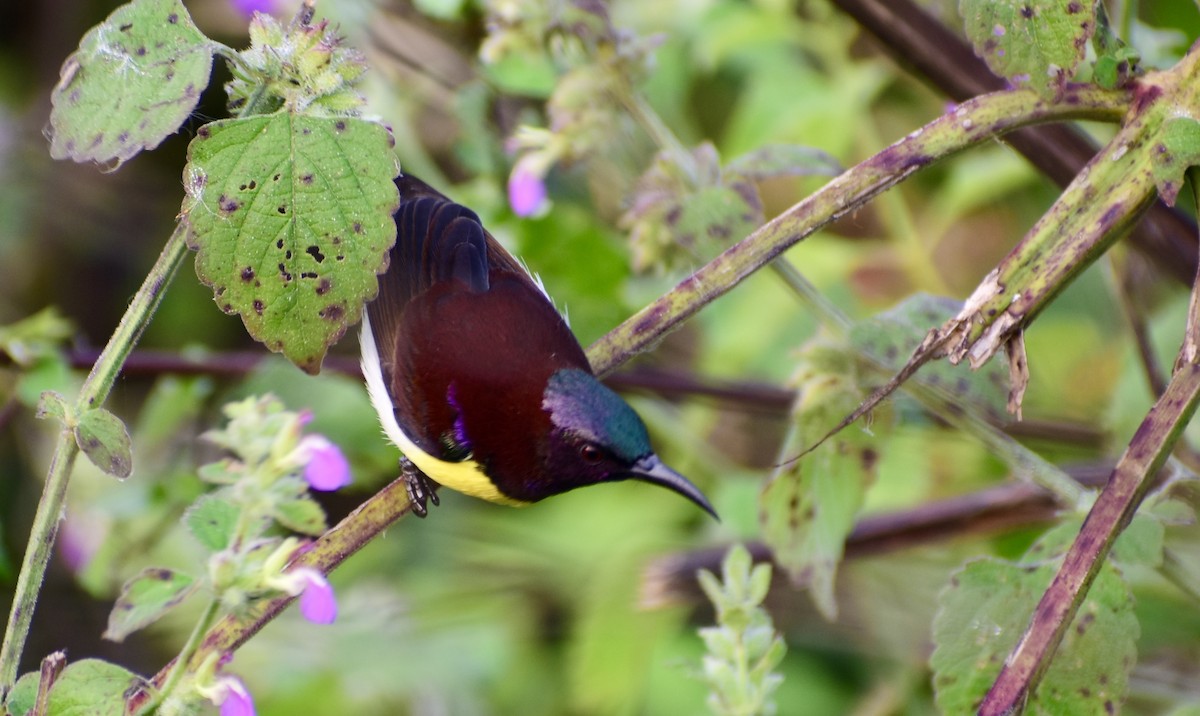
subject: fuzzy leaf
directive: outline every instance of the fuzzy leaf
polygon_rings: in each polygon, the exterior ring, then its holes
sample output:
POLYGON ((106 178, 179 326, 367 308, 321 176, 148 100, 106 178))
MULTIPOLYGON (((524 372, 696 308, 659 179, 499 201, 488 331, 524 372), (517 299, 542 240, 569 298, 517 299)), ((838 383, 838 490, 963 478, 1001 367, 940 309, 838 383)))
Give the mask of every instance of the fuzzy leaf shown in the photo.
POLYGON ((835 176, 844 170, 834 157, 816 148, 790 144, 768 144, 738 157, 728 163, 725 168, 725 173, 729 175, 738 175, 754 181, 760 181, 777 177, 819 175, 826 176, 835 176))
POLYGON ((281 524, 294 531, 302 534, 315 536, 323 533, 327 528, 324 512, 317 502, 307 496, 303 496, 298 498, 284 501, 276 506, 272 516, 281 524))
POLYGON ((240 314, 250 335, 312 374, 318 371, 326 351, 361 314, 362 305, 377 293, 376 274, 384 268, 386 253, 395 239, 394 212, 400 200, 393 179, 397 172, 389 132, 379 124, 351 118, 324 118, 284 113, 215 122, 202 128, 189 147, 183 211, 190 226, 189 245, 197 251, 196 272, 202 281, 213 288, 216 302, 224 312, 240 314))
POLYGON ((51 418, 65 424, 70 413, 70 409, 67 405, 64 397, 59 393, 55 391, 44 391, 40 397, 35 415, 36 419, 47 419, 51 418))
POLYGON ((976 51, 994 72, 1018 85, 1026 84, 1044 95, 1052 95, 1071 79, 1086 53, 1088 43, 1096 27, 1095 11, 1091 2, 1076 0, 1045 0, 1037 3, 1026 0, 960 0, 960 10, 964 19, 966 32, 976 51))
POLYGON ((108 625, 103 637, 113 641, 120 642, 131 633, 141 629, 156 621, 190 595, 196 586, 194 578, 187 574, 164 568, 147 568, 125 583, 109 617, 108 625))
POLYGON ((132 471, 132 450, 130 437, 124 422, 105 408, 93 408, 80 415, 74 430, 76 443, 94 465, 101 470, 122 479, 128 477, 132 471))
POLYGON ((1154 568, 1162 566, 1165 535, 1165 527, 1162 521, 1153 515, 1138 513, 1114 542, 1110 558, 1119 565, 1138 565, 1154 568))
MULTIPOLYGON (((934 626, 935 650, 931 658, 937 705, 942 713, 973 713, 998 674, 1007 655, 1020 638, 1041 595, 1057 571, 1057 562, 1028 567, 989 558, 969 563, 952 577, 950 585, 942 594, 934 626)), ((1105 565, 1096 579, 1025 712, 1030 716, 1067 716, 1114 712, 1124 697, 1136 653, 1135 645, 1139 632, 1130 591, 1116 568, 1105 565)))
POLYGON ((155 147, 191 114, 208 82, 212 64, 212 44, 195 26, 180 0, 137 0, 122 6, 84 36, 78 50, 64 62, 59 83, 52 92, 51 133, 51 155, 57 159, 121 163, 144 149, 155 147))
POLYGON ((34 671, 25 674, 20 677, 7 697, 4 706, 12 716, 25 716, 36 704, 40 679, 40 672, 34 671))
POLYGON ((58 350, 72 334, 73 326, 55 307, 49 307, 21 320, 5 326, 0 326, 0 350, 9 356, 13 362, 25 368, 29 368, 45 357, 57 354, 58 350))
POLYGON ((117 665, 97 659, 85 659, 67 665, 51 690, 48 709, 49 716, 125 716, 125 692, 143 682, 142 678, 117 665))
MULTIPOLYGON (((788 572, 793 582, 807 586, 817 608, 828 620, 836 619, 837 611, 834 590, 837 567, 843 553, 845 539, 853 526, 875 472, 876 457, 868 436, 860 430, 847 430, 833 437, 803 457, 778 470, 760 496, 760 512, 764 539, 773 551, 777 562, 788 572)), ((845 366, 851 363, 840 349, 828 349, 808 352, 808 361, 815 369, 800 385, 802 395, 795 414, 796 424, 785 445, 783 455, 794 455, 797 446, 809 444, 855 407, 863 394, 849 373, 823 372, 833 362, 845 366)))
MULTIPOLYGON (((962 308, 961 302, 949 298, 917 293, 903 300, 892 309, 855 324, 849 334, 850 342, 886 371, 893 374, 900 371, 927 332, 955 316, 962 308)), ((926 365, 911 379, 953 400, 956 405, 996 422, 1007 420, 1008 371, 996 362, 990 362, 975 370, 966 365, 954 365, 946 361, 935 361, 926 365)))
POLYGON ((227 500, 212 494, 208 494, 200 497, 185 513, 183 519, 189 530, 198 541, 212 552, 217 552, 229 546, 240 512, 240 508, 227 500))
POLYGON ((1153 176, 1161 198, 1169 205, 1174 204, 1184 180, 1184 172, 1190 167, 1200 164, 1200 121, 1189 117, 1175 117, 1165 121, 1160 133, 1160 140, 1151 152, 1153 176))

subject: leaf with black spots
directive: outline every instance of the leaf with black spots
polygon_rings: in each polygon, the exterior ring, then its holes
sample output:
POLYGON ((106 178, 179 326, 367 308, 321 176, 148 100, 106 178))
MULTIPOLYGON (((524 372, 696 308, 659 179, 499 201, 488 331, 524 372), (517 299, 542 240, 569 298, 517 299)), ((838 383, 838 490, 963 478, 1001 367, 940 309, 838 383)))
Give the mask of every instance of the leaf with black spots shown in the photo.
POLYGON ((966 32, 976 51, 996 74, 1009 80, 1015 85, 1027 85, 1043 96, 1053 96, 1070 80, 1086 55, 1088 45, 1096 28, 1095 10, 1092 0, 961 0, 960 7, 966 32))
POLYGON ((67 58, 51 98, 51 157, 120 164, 144 149, 154 148, 189 117, 207 85, 212 67, 213 44, 197 29, 180 0, 137 0, 122 6, 84 36, 77 51, 67 58))
POLYGON ((147 568, 126 582, 110 614, 107 628, 103 635, 107 639, 119 642, 131 633, 141 629, 156 621, 190 595, 196 586, 194 578, 187 574, 164 568, 147 568))
POLYGON ((229 546, 242 508, 228 500, 214 494, 202 495, 185 513, 183 520, 189 530, 198 541, 212 552, 218 552, 229 546))
POLYGON ((132 449, 130 436, 124 422, 105 408, 93 408, 81 414, 74 428, 74 436, 78 446, 95 466, 106 473, 122 479, 126 478, 132 473, 132 449))
POLYGON ((398 170, 386 127, 360 119, 305 116, 283 113, 214 122, 202 128, 189 147, 183 213, 189 226, 188 245, 197 251, 196 270, 201 281, 213 288, 215 300, 223 311, 240 315, 250 335, 308 372, 317 373, 326 352, 360 316, 363 304, 377 294, 377 274, 386 268, 387 252, 395 238, 394 212, 400 200, 393 180, 398 170))
MULTIPOLYGON (((1057 561, 1028 566, 989 558, 969 563, 955 574, 939 599, 939 610, 934 623, 935 650, 931 658, 937 704, 941 713, 974 713, 999 672, 1004 661, 1023 634, 1039 598, 1057 571, 1057 561)), ((1139 626, 1133 610, 1133 597, 1121 574, 1110 565, 1103 566, 1024 712, 1030 716, 1085 716, 1114 712, 1126 695, 1129 675, 1134 663, 1139 626)))
POLYGON ((1160 130, 1158 142, 1150 153, 1154 180, 1160 196, 1165 203, 1173 206, 1183 182, 1186 169, 1200 164, 1200 122, 1190 117, 1182 116, 1167 119, 1160 130))

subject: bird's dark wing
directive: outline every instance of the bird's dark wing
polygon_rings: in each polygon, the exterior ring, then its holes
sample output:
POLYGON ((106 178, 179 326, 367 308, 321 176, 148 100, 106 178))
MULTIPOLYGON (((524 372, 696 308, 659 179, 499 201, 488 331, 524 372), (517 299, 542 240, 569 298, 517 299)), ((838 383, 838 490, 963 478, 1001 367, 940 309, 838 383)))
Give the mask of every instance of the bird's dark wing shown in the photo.
MULTIPOLYGON (((483 230, 487 247, 488 263, 489 268, 528 277, 528 271, 500 245, 487 231, 483 230)), ((409 175, 402 175, 395 180, 399 190, 403 209, 403 203, 409 199, 427 198, 450 204, 454 202, 415 176, 409 175)), ((470 210, 466 211, 478 222, 478 218, 470 210)), ((530 278, 531 285, 537 285, 530 278)))
POLYGON ((388 387, 400 426, 421 448, 437 454, 437 433, 430 430, 450 417, 442 414, 446 395, 433 399, 442 386, 422 385, 425 395, 414 395, 413 375, 396 375, 412 369, 413 335, 405 335, 420 320, 404 316, 418 298, 435 292, 438 296, 461 292, 482 297, 488 295, 493 281, 527 287, 533 300, 545 294, 525 269, 484 229, 474 211, 455 203, 414 176, 404 175, 396 180, 402 202, 396 213, 397 240, 389 256, 389 269, 379 277, 379 296, 365 309, 379 355, 384 385, 388 387))

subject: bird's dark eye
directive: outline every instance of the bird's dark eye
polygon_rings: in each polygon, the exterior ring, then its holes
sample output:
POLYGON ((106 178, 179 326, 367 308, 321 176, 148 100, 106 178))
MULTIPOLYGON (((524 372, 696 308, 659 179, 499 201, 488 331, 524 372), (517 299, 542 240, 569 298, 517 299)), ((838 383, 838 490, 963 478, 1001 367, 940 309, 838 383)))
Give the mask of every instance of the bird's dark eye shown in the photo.
POLYGON ((581 458, 586 462, 592 464, 600 462, 603 456, 601 450, 596 446, 589 444, 585 444, 581 446, 579 453, 581 458))

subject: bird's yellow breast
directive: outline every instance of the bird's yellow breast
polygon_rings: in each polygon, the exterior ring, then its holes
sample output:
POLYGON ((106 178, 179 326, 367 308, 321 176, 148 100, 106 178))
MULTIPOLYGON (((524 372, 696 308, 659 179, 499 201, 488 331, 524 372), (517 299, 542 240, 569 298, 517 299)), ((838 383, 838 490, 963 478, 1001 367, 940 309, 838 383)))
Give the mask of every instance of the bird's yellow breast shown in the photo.
POLYGON ((465 494, 492 502, 512 506, 523 506, 529 504, 506 496, 500 492, 478 463, 469 458, 460 462, 449 462, 434 457, 422 451, 414 444, 406 440, 407 445, 399 445, 403 453, 427 476, 440 484, 465 494))

